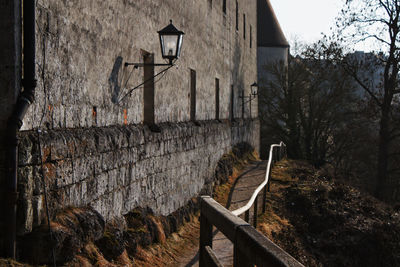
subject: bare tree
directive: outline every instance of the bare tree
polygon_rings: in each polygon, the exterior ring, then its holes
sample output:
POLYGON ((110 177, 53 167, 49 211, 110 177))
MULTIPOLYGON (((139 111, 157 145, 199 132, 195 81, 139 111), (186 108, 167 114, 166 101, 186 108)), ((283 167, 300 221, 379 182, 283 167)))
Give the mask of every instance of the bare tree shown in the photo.
POLYGON ((395 156, 391 151, 391 145, 396 138, 400 136, 399 128, 393 126, 398 113, 395 108, 400 93, 399 82, 400 55, 399 38, 400 26, 399 22, 400 10, 400 0, 347 0, 341 16, 338 20, 339 35, 344 37, 344 41, 360 42, 367 41, 373 41, 378 53, 375 62, 361 62, 356 60, 352 57, 345 57, 342 63, 345 71, 352 76, 355 81, 362 89, 373 103, 378 107, 379 113, 379 132, 377 166, 376 186, 375 195, 381 198, 387 198, 389 191, 388 180, 390 174, 397 171, 394 166, 399 164, 390 163, 390 157, 395 156), (362 64, 370 68, 377 64, 382 65, 382 83, 374 83, 365 76, 365 69, 362 64))
POLYGON ((259 91, 262 95, 259 99, 265 107, 260 115, 261 124, 269 130, 267 136, 277 140, 284 140, 288 146, 289 157, 306 159, 318 166, 328 162, 335 162, 344 155, 340 153, 350 144, 346 133, 349 129, 348 125, 352 120, 353 113, 352 109, 354 101, 349 77, 332 61, 331 50, 325 50, 319 43, 306 48, 301 57, 290 58, 287 69, 282 63, 265 66, 271 77, 266 87, 259 91))

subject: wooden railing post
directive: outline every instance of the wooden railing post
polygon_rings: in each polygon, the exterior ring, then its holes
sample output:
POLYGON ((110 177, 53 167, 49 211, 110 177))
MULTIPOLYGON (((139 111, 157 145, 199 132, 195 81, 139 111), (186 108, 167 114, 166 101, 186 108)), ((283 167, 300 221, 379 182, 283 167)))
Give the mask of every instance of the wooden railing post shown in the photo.
MULTIPOLYGON (((235 237, 234 244, 234 257, 233 266, 236 267, 253 267, 254 265, 251 260, 243 252, 240 248, 240 240, 237 239, 237 237, 235 237)), ((240 226, 236 228, 238 229, 242 226, 240 226)))
POLYGON ((255 229, 249 225, 244 225, 237 227, 235 239, 235 251, 241 252, 236 254, 239 256, 234 262, 234 263, 238 262, 239 264, 233 266, 246 266, 271 267, 305 267, 286 252, 284 251, 255 229))
POLYGON ((257 223, 258 207, 258 196, 256 196, 254 204, 253 222, 254 229, 255 228, 257 227, 257 223))
POLYGON ((206 256, 206 246, 208 246, 212 249, 212 237, 213 239, 212 232, 212 225, 202 213, 200 216, 200 234, 199 255, 199 266, 202 267, 206 267, 205 254, 206 256))
POLYGON ((205 263, 205 266, 210 267, 223 267, 223 266, 219 261, 213 250, 208 246, 206 246, 205 249, 206 253, 203 255, 205 256, 203 259, 205 263))
POLYGON ((245 220, 248 224, 249 222, 249 210, 245 211, 245 220))
POLYGON ((266 198, 267 190, 267 186, 264 186, 263 190, 263 194, 262 209, 262 213, 265 213, 266 209, 266 198))
MULTIPOLYGON (((214 226, 226 236, 234 245, 234 266, 247 267, 256 265, 260 267, 282 267, 286 266, 299 267, 305 267, 276 245, 250 225, 225 208, 208 196, 202 196, 200 207, 201 212, 200 219, 200 244, 199 253, 200 251, 199 264, 200 267, 220 267, 222 266, 211 247, 212 243, 212 230, 214 226)), ((257 216, 257 212, 255 212, 254 216, 257 216)))
POLYGON ((270 191, 271 176, 271 174, 273 166, 273 161, 271 161, 271 164, 268 175, 269 179, 268 178, 267 187, 269 193, 270 191))
POLYGON ((278 151, 278 160, 279 162, 282 158, 282 146, 279 146, 278 151))
POLYGON ((247 258, 245 254, 238 249, 239 246, 238 246, 235 241, 234 248, 234 261, 233 266, 236 267, 252 267, 255 265, 251 264, 251 263, 250 259, 247 258))

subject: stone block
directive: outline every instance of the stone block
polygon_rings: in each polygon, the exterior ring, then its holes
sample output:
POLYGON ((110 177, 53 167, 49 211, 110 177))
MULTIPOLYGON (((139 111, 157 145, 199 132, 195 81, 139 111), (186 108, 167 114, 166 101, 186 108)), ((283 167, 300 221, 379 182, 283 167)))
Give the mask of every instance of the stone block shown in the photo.
POLYGON ((18 159, 18 165, 21 166, 38 163, 39 159, 38 148, 37 143, 30 134, 23 133, 25 134, 19 134, 19 138, 18 159))
MULTIPOLYGON (((94 157, 88 155, 87 157, 83 157, 74 159, 72 162, 73 162, 73 167, 71 163, 72 170, 72 173, 73 183, 76 183, 94 175, 95 170, 93 169, 95 168, 94 157)), ((66 162, 70 162, 69 160, 66 162)))
POLYGON ((118 159, 116 156, 116 152, 112 151, 110 152, 106 152, 102 153, 101 158, 101 170, 104 171, 111 170, 117 168, 118 164, 118 159))
POLYGON ((95 178, 90 178, 82 182, 83 183, 87 185, 85 187, 86 191, 86 197, 87 203, 91 203, 94 200, 98 198, 97 183, 97 177, 95 178))
POLYGON ((69 145, 73 145, 73 143, 68 144, 66 138, 61 134, 54 132, 50 132, 43 141, 43 144, 50 144, 50 152, 49 159, 53 161, 57 160, 61 160, 70 157, 72 157, 71 150, 69 146, 69 145))
POLYGON ((129 147, 134 147, 138 145, 143 144, 145 143, 144 132, 143 127, 137 126, 127 126, 129 127, 125 128, 129 147))
POLYGON ((22 198, 30 199, 32 197, 34 190, 34 176, 33 169, 35 169, 31 166, 26 166, 24 167, 19 167, 18 170, 17 174, 18 180, 18 187, 19 197, 22 198))

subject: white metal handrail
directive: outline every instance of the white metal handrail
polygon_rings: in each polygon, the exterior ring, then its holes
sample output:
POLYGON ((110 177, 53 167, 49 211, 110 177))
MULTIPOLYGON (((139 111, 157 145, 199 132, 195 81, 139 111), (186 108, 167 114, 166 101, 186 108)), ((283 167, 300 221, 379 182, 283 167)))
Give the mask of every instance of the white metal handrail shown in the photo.
POLYGON ((269 157, 265 176, 265 180, 256 188, 250 199, 246 205, 240 208, 233 211, 231 212, 235 215, 238 216, 250 209, 258 195, 259 192, 267 185, 269 178, 271 166, 273 158, 273 151, 274 147, 282 147, 286 145, 281 141, 280 144, 273 144, 270 146, 269 157))

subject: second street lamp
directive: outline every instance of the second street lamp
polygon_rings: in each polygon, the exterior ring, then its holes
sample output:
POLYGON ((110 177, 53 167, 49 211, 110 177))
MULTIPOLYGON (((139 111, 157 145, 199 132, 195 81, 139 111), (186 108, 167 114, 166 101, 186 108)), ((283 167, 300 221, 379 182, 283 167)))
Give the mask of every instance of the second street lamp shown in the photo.
POLYGON ((257 97, 258 93, 258 85, 255 81, 254 83, 250 85, 250 89, 251 88, 249 96, 245 96, 244 94, 244 90, 242 90, 240 95, 239 96, 242 100, 242 117, 244 117, 244 105, 249 102, 249 105, 250 119, 252 114, 251 109, 251 101, 255 99, 257 97), (245 102, 244 99, 247 98, 249 99, 245 102))
POLYGON ((251 93, 255 98, 258 94, 258 85, 255 81, 251 86, 251 93))

